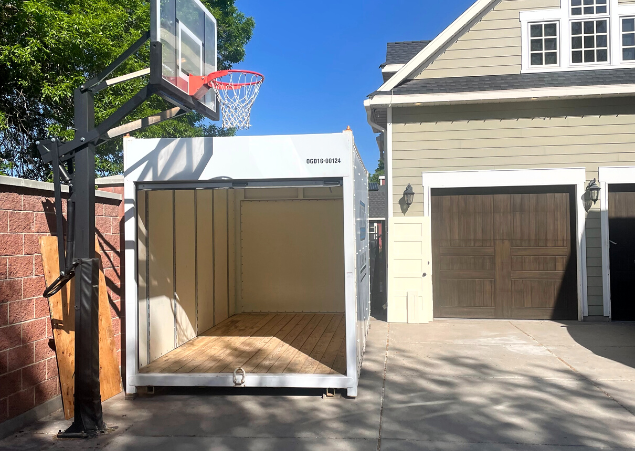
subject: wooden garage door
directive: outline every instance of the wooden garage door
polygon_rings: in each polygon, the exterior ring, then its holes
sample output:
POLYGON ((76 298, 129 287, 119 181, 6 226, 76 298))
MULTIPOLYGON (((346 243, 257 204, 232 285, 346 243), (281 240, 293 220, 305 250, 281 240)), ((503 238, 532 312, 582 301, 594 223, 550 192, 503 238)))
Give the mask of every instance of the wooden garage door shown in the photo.
POLYGON ((611 315, 613 320, 620 320, 635 321, 635 297, 634 290, 635 282, 635 185, 611 185, 609 187, 608 202, 610 252, 611 315))
POLYGON ((452 190, 431 190, 434 316, 439 317, 553 319, 577 319, 576 263, 573 227, 575 223, 571 213, 573 196, 569 188, 551 187, 539 187, 529 189, 519 188, 452 190))

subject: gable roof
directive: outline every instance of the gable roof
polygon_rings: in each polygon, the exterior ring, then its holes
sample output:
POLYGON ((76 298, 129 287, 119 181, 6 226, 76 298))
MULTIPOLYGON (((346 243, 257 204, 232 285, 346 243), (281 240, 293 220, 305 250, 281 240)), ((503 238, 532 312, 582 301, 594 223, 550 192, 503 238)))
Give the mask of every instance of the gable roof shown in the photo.
POLYGON ((390 64, 406 64, 431 42, 430 40, 422 40, 420 41, 413 41, 391 42, 387 42, 386 61, 379 67, 383 67, 390 64))
POLYGON ((468 27, 475 19, 492 5, 501 0, 478 0, 460 16, 424 47, 411 59, 379 88, 378 91, 390 91, 406 79, 431 57, 435 55, 440 49, 468 27))

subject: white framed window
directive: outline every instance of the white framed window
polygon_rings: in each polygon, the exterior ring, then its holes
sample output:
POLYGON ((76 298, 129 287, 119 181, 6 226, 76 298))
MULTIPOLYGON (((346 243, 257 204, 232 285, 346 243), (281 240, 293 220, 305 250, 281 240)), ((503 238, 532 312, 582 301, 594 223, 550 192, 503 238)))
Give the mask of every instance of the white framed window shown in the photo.
POLYGON ((635 66, 635 2, 628 4, 621 3, 617 0, 560 0, 560 7, 553 9, 542 9, 520 12, 519 17, 521 24, 521 72, 543 72, 611 69, 622 66, 635 66), (552 46, 553 42, 545 40, 554 36, 546 36, 546 24, 556 24, 556 49, 547 48, 547 44, 552 46), (556 52, 556 63, 552 55, 547 56, 547 52, 556 52))
POLYGON ((571 34, 571 64, 590 63, 608 63, 608 19, 590 19, 592 20, 572 21, 570 30, 571 34))
POLYGON ((570 12, 571 16, 593 15, 604 14, 608 13, 608 9, 607 0, 570 0, 570 12))
POLYGON ((530 66, 556 66, 559 64, 558 51, 558 22, 548 22, 546 23, 534 23, 529 25, 529 32, 530 42, 529 40, 530 53, 529 62, 530 66))
POLYGON ((627 17, 629 18, 621 17, 621 35, 622 57, 622 61, 631 61, 635 62, 635 17, 627 17))

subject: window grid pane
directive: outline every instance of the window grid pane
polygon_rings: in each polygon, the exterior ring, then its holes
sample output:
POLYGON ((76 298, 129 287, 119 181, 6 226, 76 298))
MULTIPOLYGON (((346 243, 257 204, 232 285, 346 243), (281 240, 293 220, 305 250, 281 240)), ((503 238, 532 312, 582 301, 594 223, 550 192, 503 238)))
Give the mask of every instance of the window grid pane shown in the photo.
POLYGON ((572 16, 590 15, 597 14, 606 14, 608 10, 607 0, 570 0, 570 12, 572 16))
POLYGON ((622 57, 624 61, 635 61, 635 18, 624 18, 621 20, 622 30, 622 57))
MULTIPOLYGON (((573 64, 585 63, 604 62, 608 62, 608 23, 606 19, 600 20, 593 20, 574 22, 571 23, 571 47, 572 51, 571 55, 573 64)), ((585 2, 593 0, 582 0, 585 2)))
POLYGON ((545 66, 558 65, 558 22, 550 22, 548 23, 530 24, 529 34, 530 38, 530 66, 545 66))

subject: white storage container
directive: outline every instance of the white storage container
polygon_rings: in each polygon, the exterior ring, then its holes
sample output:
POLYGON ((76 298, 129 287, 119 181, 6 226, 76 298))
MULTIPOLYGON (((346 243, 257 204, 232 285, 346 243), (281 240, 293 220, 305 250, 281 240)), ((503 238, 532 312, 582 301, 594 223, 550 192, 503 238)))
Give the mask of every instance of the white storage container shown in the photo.
POLYGON ((354 145, 351 131, 335 134, 276 136, 124 140, 125 190, 125 220, 126 392, 135 393, 138 386, 219 386, 345 388, 349 396, 356 396, 369 319, 368 214, 367 172, 354 145))

